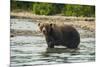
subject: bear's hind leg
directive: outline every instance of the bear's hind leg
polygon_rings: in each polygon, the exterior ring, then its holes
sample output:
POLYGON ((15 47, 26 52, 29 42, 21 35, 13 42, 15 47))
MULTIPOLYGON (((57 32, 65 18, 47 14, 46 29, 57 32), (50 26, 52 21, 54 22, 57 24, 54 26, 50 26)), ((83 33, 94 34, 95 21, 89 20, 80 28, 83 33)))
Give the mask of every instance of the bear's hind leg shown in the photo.
POLYGON ((66 47, 72 49, 78 48, 78 46, 73 44, 74 45, 70 44, 66 47))
POLYGON ((78 44, 76 43, 71 42, 71 43, 66 44, 66 47, 70 49, 73 49, 78 48, 78 44))

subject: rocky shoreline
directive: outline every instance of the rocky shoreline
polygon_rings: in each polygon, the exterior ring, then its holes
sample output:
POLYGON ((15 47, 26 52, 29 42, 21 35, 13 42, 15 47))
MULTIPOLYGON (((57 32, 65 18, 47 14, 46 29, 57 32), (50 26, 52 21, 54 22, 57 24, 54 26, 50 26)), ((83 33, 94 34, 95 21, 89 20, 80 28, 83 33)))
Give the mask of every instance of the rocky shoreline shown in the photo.
MULTIPOLYGON (((77 28, 77 27, 87 30, 94 32, 95 32, 95 18, 91 17, 73 17, 59 16, 49 16, 39 15, 35 15, 31 13, 27 12, 11 12, 11 16, 10 14, 12 20, 12 18, 16 18, 19 19, 17 18, 22 19, 32 19, 33 21, 40 22, 50 22, 57 23, 60 24, 58 23, 63 23, 74 26, 77 28)), ((32 33, 34 32, 28 31, 29 35, 32 33)), ((22 33, 20 34, 27 33, 27 31, 26 31, 25 31, 22 33)), ((20 31, 16 30, 18 32, 16 33, 21 32, 23 31, 20 31)), ((11 34, 15 34, 13 33, 11 32, 11 34)), ((11 31, 12 31, 12 30, 11 29, 11 31)))

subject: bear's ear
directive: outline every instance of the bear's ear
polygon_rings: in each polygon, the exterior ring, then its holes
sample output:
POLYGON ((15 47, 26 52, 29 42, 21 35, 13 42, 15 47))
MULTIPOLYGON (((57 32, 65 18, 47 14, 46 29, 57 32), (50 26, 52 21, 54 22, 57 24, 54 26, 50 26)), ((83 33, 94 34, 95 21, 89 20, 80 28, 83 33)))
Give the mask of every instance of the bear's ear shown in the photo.
POLYGON ((40 26, 40 23, 38 23, 38 26, 40 26))
POLYGON ((53 24, 51 22, 50 24, 51 28, 53 24))

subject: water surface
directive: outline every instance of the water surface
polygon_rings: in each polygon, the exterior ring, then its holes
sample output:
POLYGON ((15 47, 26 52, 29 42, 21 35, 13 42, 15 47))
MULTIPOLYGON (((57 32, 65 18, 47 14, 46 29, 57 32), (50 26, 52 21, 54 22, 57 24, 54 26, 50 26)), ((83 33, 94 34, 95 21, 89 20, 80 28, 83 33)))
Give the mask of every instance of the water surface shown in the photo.
MULTIPOLYGON (((11 37, 11 44, 10 42, 11 50, 11 67, 19 67, 30 66, 37 65, 52 64, 69 63, 74 63, 87 62, 91 62, 95 61, 95 41, 94 32, 93 32, 79 28, 77 28, 81 36, 81 42, 78 49, 75 49, 71 50, 62 46, 57 46, 54 48, 47 48, 47 45, 45 39, 43 35, 39 33, 37 33, 33 35, 17 35, 13 37, 11 37)), ((11 19, 11 29, 15 30, 19 30, 30 31, 35 32, 37 27, 37 23, 33 21, 30 19, 11 19)))

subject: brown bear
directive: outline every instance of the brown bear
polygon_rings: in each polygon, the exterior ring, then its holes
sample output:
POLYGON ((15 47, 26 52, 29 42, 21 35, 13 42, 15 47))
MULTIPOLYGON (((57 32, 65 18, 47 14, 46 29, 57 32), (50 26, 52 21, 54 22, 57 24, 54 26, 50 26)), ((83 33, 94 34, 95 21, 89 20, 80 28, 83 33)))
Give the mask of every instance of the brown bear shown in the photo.
POLYGON ((64 24, 60 25, 61 24, 49 23, 42 23, 42 22, 38 24, 40 30, 45 36, 48 47, 49 48, 54 48, 55 44, 57 46, 61 45, 66 47, 68 48, 75 49, 73 48, 78 48, 78 46, 80 42, 80 36, 78 32, 74 27, 64 24))

